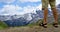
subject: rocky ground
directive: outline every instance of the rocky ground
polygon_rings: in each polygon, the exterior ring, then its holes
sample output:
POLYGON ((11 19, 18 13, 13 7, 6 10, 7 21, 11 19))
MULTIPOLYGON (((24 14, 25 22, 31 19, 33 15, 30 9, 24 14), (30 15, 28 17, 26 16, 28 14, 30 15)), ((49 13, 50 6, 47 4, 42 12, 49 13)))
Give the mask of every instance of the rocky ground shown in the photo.
POLYGON ((30 26, 18 27, 12 27, 2 30, 0 30, 0 32, 60 32, 60 26, 57 28, 56 28, 51 25, 49 26, 47 27, 49 28, 44 28, 40 26, 32 26, 28 27, 30 26))

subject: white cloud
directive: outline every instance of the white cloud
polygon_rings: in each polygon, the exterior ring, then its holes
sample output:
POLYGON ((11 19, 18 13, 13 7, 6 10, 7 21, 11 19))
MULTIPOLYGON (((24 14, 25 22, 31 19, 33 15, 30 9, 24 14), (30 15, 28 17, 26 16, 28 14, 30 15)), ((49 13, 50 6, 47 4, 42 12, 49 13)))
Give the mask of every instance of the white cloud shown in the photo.
POLYGON ((22 8, 18 6, 12 5, 6 5, 2 8, 0 13, 5 14, 13 14, 11 15, 15 14, 18 14, 19 10, 22 10, 22 8))
POLYGON ((8 3, 12 3, 16 0, 0 0, 0 2, 6 3, 10 4, 8 3))
POLYGON ((25 7, 23 9, 24 13, 34 13, 33 9, 34 10, 37 8, 30 6, 25 7))
POLYGON ((0 13, 2 14, 9 15, 20 14, 31 13, 36 13, 36 11, 34 11, 38 8, 41 9, 40 6, 42 5, 40 5, 37 7, 38 6, 34 7, 32 6, 22 7, 15 5, 17 6, 13 5, 6 5, 0 10, 1 12, 0 13))
POLYGON ((37 2, 42 0, 18 0, 21 2, 37 2))
POLYGON ((2 9, 0 9, 0 14, 5 14, 6 15, 10 14, 11 15, 16 14, 20 14, 31 13, 36 13, 36 9, 40 9, 41 11, 42 5, 41 3, 40 5, 36 6, 30 6, 30 5, 23 7, 21 7, 17 5, 4 5, 2 9))
POLYGON ((60 0, 56 0, 56 5, 60 4, 60 0))
POLYGON ((36 8, 41 10, 42 8, 42 4, 41 4, 36 7, 36 8))
POLYGON ((0 11, 1 14, 9 15, 10 13, 10 15, 19 14, 23 14, 33 12, 34 7, 22 7, 15 5, 17 6, 13 5, 5 5, 1 10, 0 8, 1 13, 0 11))

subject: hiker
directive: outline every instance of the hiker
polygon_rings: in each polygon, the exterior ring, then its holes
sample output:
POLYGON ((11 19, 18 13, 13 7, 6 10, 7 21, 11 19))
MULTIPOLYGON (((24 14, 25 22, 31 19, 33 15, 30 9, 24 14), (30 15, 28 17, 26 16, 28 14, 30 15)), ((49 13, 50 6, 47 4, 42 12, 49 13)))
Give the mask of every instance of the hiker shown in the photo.
POLYGON ((57 22, 58 18, 57 10, 55 4, 56 4, 56 0, 42 0, 42 10, 44 10, 44 18, 43 23, 40 23, 39 25, 45 28, 47 28, 47 19, 48 15, 47 17, 48 13, 48 4, 50 4, 52 12, 53 12, 53 14, 55 21, 53 25, 54 27, 58 27, 58 20, 57 22))

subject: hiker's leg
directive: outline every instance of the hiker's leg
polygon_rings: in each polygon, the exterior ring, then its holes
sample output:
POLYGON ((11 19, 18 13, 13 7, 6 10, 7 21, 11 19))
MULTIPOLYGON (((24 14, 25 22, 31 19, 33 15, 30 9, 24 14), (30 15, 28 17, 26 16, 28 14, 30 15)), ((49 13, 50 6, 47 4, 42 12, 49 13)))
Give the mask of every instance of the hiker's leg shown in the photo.
POLYGON ((58 23, 58 16, 56 8, 53 8, 52 10, 55 21, 54 23, 58 23))
POLYGON ((47 19, 48 11, 48 0, 42 0, 42 10, 44 10, 44 19, 43 24, 47 23, 47 19))
POLYGON ((58 23, 58 17, 57 10, 55 4, 56 4, 56 0, 50 0, 49 2, 52 10, 55 21, 54 23, 58 23))
POLYGON ((47 23, 48 12, 48 8, 44 8, 44 19, 43 24, 47 23))

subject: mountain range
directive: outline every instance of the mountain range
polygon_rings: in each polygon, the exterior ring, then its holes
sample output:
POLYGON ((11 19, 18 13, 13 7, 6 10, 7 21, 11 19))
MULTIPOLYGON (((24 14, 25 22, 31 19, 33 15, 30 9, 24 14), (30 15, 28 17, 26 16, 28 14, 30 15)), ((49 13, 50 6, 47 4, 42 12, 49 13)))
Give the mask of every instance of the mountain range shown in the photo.
MULTIPOLYGON (((40 10, 36 10, 36 13, 27 13, 23 15, 0 15, 0 20, 5 22, 8 26, 18 26, 27 25, 31 23, 36 23, 39 19, 43 19, 44 15, 43 17, 43 12, 45 11, 40 10)), ((49 7, 48 12, 48 16, 49 18, 52 14, 53 16, 52 12, 52 10, 51 12, 49 7)), ((59 15, 60 13, 60 3, 58 6, 57 4, 57 8, 59 15)))

